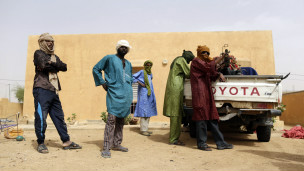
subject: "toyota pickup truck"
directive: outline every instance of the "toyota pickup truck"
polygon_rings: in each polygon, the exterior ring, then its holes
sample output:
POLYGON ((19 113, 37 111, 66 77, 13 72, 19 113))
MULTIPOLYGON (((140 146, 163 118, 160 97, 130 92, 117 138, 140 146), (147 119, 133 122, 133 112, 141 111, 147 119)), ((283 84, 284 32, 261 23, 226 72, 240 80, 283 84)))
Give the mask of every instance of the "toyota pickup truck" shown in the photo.
MULTIPOLYGON (((215 102, 220 118, 220 125, 228 125, 229 127, 236 128, 241 131, 247 133, 252 133, 256 131, 258 141, 266 142, 270 141, 271 135, 271 131, 273 124, 273 117, 277 116, 281 116, 281 110, 276 110, 282 99, 282 88, 281 81, 284 76, 276 75, 225 75, 226 78, 226 82, 214 82, 212 86, 215 102)), ((191 137, 196 137, 195 123, 191 120, 193 112, 192 105, 192 97, 190 80, 186 78, 184 85, 184 111, 189 122, 190 134, 191 137)))

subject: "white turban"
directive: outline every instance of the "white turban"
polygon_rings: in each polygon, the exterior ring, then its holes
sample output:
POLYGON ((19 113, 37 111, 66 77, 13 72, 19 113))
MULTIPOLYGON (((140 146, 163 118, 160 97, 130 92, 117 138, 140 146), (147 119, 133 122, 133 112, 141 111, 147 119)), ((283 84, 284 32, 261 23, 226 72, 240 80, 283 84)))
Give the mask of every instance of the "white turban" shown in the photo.
POLYGON ((127 47, 130 52, 130 48, 133 48, 128 44, 130 43, 126 40, 119 40, 116 46, 116 50, 118 50, 118 47, 119 49, 122 45, 123 46, 127 47))

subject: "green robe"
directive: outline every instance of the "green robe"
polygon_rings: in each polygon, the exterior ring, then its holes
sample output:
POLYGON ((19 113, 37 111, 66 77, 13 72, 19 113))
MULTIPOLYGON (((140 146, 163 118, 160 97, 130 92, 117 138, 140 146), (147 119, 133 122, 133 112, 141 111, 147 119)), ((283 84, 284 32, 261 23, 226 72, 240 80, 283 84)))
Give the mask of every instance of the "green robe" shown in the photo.
POLYGON ((177 57, 173 62, 168 77, 165 94, 163 110, 163 115, 168 117, 173 116, 184 116, 183 106, 184 84, 184 79, 190 77, 190 69, 188 64, 184 57, 177 57))

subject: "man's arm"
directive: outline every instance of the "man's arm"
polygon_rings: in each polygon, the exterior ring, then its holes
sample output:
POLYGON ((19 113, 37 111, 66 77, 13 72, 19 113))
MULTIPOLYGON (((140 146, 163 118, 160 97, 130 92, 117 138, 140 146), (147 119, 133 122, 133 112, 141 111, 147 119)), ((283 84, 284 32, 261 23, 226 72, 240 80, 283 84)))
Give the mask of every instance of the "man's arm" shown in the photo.
POLYGON ((143 87, 145 87, 145 84, 142 83, 142 81, 144 77, 143 70, 140 70, 140 71, 132 75, 132 81, 133 83, 137 83, 141 85, 143 87))
POLYGON ((215 64, 219 64, 224 58, 225 57, 222 53, 220 57, 218 57, 214 58, 215 64))
POLYGON ((222 82, 226 82, 226 79, 222 73, 219 73, 219 80, 222 82))
POLYGON ((35 50, 34 57, 34 64, 37 68, 40 71, 47 72, 51 72, 55 73, 59 71, 56 68, 50 64, 47 58, 47 55, 43 52, 39 50, 37 50, 36 52, 35 50))
POLYGON ((102 72, 107 66, 107 64, 108 56, 107 56, 103 58, 93 67, 93 71, 92 71, 96 87, 97 86, 98 86, 102 85, 105 90, 107 89, 106 81, 103 79, 102 72))
POLYGON ((183 58, 182 57, 183 60, 176 61, 178 65, 179 65, 183 72, 185 76, 185 78, 190 78, 190 68, 185 59, 183 58))
POLYGON ((51 65, 55 67, 58 71, 67 71, 67 64, 63 63, 58 56, 54 56, 56 57, 56 62, 50 62, 51 65))

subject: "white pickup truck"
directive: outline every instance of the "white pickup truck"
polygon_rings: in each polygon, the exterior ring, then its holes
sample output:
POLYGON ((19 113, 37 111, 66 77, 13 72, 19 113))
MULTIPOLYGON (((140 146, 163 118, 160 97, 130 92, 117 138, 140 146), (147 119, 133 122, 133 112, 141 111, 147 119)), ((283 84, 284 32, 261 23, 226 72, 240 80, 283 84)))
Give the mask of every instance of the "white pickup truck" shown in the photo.
MULTIPOLYGON (((258 140, 264 142, 269 142, 271 135, 271 129, 273 125, 272 117, 281 115, 281 110, 276 110, 282 99, 282 88, 281 81, 284 76, 276 75, 225 75, 227 82, 221 82, 218 81, 214 83, 212 88, 216 105, 220 118, 220 124, 228 125, 248 133, 252 133, 256 131, 258 140)), ((191 137, 195 137, 196 135, 195 123, 191 119, 193 111, 192 106, 191 81, 186 79, 184 86, 184 95, 185 99, 184 104, 184 110, 189 121, 190 133, 191 137)))

